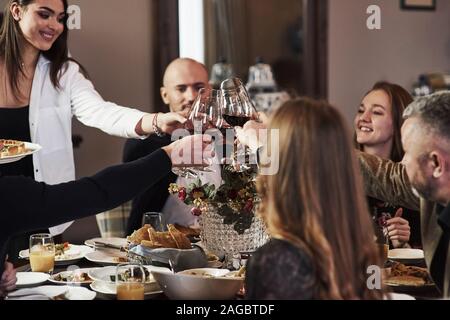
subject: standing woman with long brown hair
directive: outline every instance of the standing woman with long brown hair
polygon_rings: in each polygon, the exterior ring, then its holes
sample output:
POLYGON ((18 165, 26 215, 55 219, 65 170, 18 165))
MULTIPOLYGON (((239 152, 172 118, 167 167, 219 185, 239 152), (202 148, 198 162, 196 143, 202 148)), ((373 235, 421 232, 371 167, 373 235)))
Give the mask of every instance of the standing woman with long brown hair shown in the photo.
MULTIPOLYGON (((248 299, 375 299, 383 297, 381 290, 368 290, 367 283, 367 266, 379 264, 380 258, 374 242, 374 235, 367 208, 349 132, 340 113, 325 102, 303 98, 288 102, 278 109, 271 119, 269 129, 279 130, 279 171, 276 175, 259 177, 258 186, 262 199, 260 213, 266 222, 272 240, 256 252, 247 263, 246 292, 248 299)), ((270 141, 267 148, 272 151, 270 141)))
MULTIPOLYGON (((161 131, 170 133, 179 123, 186 121, 181 115, 172 113, 159 115, 145 113, 135 109, 125 108, 103 100, 83 73, 81 66, 68 56, 67 0, 8 0, 5 7, 0 32, 0 137, 37 143, 43 147, 41 151, 16 163, 2 166, 1 172, 2 176, 20 175, 32 177, 36 180, 52 184, 75 180, 75 173, 72 142, 72 117, 74 116, 87 126, 95 127, 109 134, 129 138, 145 138, 148 134, 161 131)), ((54 234, 61 233, 65 227, 52 230, 54 234)), ((25 249, 29 243, 25 241, 19 249, 25 249)), ((12 252, 13 257, 18 252, 12 252)))

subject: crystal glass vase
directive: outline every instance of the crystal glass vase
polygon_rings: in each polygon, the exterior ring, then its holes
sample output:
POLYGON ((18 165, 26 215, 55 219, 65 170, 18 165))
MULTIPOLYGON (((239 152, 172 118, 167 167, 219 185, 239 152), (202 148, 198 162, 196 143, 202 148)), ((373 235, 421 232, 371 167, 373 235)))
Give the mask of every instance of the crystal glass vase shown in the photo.
POLYGON ((264 223, 260 218, 253 214, 251 226, 241 234, 236 231, 233 224, 224 224, 224 217, 218 214, 216 208, 212 206, 208 206, 203 212, 199 220, 201 227, 201 233, 200 235, 202 242, 207 250, 219 256, 225 255, 225 267, 233 270, 233 258, 241 253, 254 251, 263 245, 270 239, 264 223))

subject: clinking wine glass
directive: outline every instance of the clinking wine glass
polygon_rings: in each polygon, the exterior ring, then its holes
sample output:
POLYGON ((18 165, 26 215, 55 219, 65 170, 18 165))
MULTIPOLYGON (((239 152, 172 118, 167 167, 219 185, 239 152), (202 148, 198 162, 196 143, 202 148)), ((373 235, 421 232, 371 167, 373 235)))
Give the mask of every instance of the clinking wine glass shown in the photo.
MULTIPOLYGON (((228 130, 237 126, 243 127, 245 123, 251 120, 259 120, 258 114, 254 105, 245 87, 240 79, 236 78, 231 78, 222 82, 221 87, 223 94, 223 98, 222 115, 224 122, 222 125, 222 133, 224 133, 224 129, 228 130)), ((239 154, 236 145, 233 131, 233 135, 225 135, 227 145, 230 145, 230 136, 233 136, 233 149, 232 156, 228 157, 231 153, 227 152, 227 158, 225 162, 229 164, 231 159, 232 168, 238 172, 250 169, 249 163, 249 152, 247 148, 245 148, 243 153, 239 154), (245 160, 242 162, 237 161, 241 158, 245 160)))
MULTIPOLYGON (((223 100, 221 91, 208 88, 201 88, 192 106, 186 121, 185 128, 191 135, 208 133, 217 138, 218 134, 214 133, 214 129, 221 128, 223 123, 222 114, 222 106, 223 100)), ((177 165, 175 164, 172 170, 177 176, 188 178, 197 178, 200 171, 201 172, 214 172, 211 168, 203 163, 203 158, 202 163, 190 165, 177 165)), ((212 164, 210 161, 209 165, 212 164)))

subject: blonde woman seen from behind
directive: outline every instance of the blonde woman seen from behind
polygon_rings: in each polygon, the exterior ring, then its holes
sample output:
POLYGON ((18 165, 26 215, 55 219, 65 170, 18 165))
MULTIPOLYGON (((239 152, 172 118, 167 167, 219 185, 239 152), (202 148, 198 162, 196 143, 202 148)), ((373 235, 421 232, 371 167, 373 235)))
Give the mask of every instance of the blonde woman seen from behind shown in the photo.
MULTIPOLYGON (((285 103, 271 118, 269 128, 279 130, 279 152, 280 166, 278 174, 271 176, 259 176, 258 188, 262 198, 260 213, 267 223, 272 240, 256 252, 248 262, 246 282, 246 294, 248 299, 377 299, 382 297, 382 290, 369 290, 366 284, 368 266, 379 264, 380 257, 373 241, 374 235, 370 225, 370 219, 367 209, 348 129, 338 111, 326 103, 304 98, 285 103)), ((270 141, 267 148, 271 148, 270 141)))

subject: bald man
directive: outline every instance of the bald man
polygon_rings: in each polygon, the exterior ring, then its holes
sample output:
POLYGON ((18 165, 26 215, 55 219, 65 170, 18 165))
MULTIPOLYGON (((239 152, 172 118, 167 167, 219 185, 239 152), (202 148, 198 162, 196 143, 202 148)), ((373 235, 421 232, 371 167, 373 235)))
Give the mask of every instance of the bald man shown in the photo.
MULTIPOLYGON (((209 86, 208 81, 208 73, 206 67, 202 64, 192 59, 186 58, 178 58, 170 63, 165 72, 163 80, 163 85, 160 89, 162 99, 171 112, 181 112, 186 116, 200 89, 209 86)), ((170 183, 180 182, 175 174, 171 173, 166 176, 158 183, 134 199, 130 216, 127 226, 127 235, 131 234, 134 230, 139 229, 142 225, 142 218, 144 213, 149 212, 162 212, 166 223, 174 223, 186 226, 194 224, 196 219, 190 212, 190 208, 173 196, 169 196, 168 189, 170 183)), ((129 162, 147 155, 160 148, 171 143, 171 138, 169 135, 160 137, 156 135, 152 135, 145 140, 128 139, 124 147, 123 162, 129 162)))
POLYGON ((192 59, 186 58, 179 58, 170 63, 165 72, 163 80, 163 87, 160 88, 161 97, 164 102, 169 108, 171 112, 187 111, 190 107, 197 96, 200 89, 209 86, 208 81, 208 73, 204 65, 192 59))

